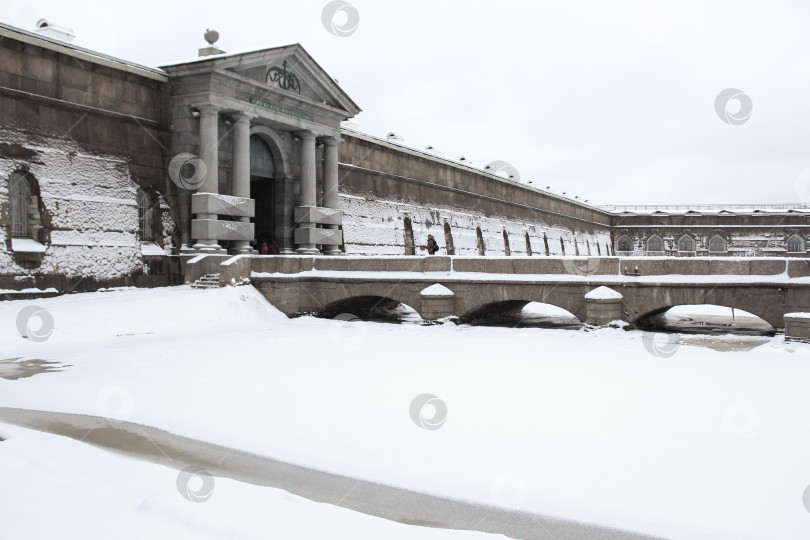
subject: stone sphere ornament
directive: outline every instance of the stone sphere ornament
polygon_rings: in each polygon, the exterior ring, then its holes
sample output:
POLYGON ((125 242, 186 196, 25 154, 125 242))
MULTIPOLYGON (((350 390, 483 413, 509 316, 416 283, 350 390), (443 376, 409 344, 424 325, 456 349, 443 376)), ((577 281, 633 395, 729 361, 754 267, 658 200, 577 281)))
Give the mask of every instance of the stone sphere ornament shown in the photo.
POLYGON ((217 42, 220 36, 216 30, 207 29, 204 35, 204 38, 212 47, 216 41, 217 42))

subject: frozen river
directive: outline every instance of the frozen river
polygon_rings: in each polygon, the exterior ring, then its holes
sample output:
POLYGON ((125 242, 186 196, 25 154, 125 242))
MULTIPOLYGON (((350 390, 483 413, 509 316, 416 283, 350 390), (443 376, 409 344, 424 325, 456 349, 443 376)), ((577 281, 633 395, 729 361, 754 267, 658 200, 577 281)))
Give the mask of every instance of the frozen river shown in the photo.
POLYGON ((21 306, 11 302, 0 304, 0 405, 5 411, 0 420, 0 483, 17 487, 0 492, 0 505, 25 510, 23 486, 38 486, 31 495, 71 510, 53 521, 37 519, 23 511, 3 522, 4 529, 50 537, 69 525, 83 537, 100 537, 86 526, 96 518, 96 505, 140 535, 152 535, 155 518, 175 536, 231 538, 234 531, 218 531, 215 517, 239 523, 238 537, 258 537, 282 530, 239 512, 259 500, 292 516, 312 516, 289 537, 378 538, 462 538, 504 534, 525 538, 603 537, 610 530, 631 531, 631 537, 700 538, 808 538, 810 525, 802 496, 810 482, 810 433, 801 427, 810 424, 810 346, 784 343, 782 337, 625 331, 621 328, 579 329, 400 324, 284 317, 248 286, 199 292, 180 287, 161 290, 135 290, 63 296, 38 302, 56 321, 51 337, 38 343, 20 337, 14 323, 21 306), (194 505, 181 498, 164 468, 185 465, 206 468, 218 480, 210 501, 194 505), (84 442, 129 454, 110 461, 108 473, 94 472, 84 442), (308 506, 315 499, 352 515, 318 519, 324 505, 308 506), (14 418, 11 409, 44 411, 38 420, 14 418), (122 478, 131 460, 153 467, 122 478), (43 430, 46 439, 15 428, 15 423, 43 430), (188 528, 198 520, 209 524, 204 531, 188 528), (357 513, 366 525, 346 525, 357 513), (424 528, 418 524, 483 531, 424 528), (293 504, 280 493, 300 494, 293 504))

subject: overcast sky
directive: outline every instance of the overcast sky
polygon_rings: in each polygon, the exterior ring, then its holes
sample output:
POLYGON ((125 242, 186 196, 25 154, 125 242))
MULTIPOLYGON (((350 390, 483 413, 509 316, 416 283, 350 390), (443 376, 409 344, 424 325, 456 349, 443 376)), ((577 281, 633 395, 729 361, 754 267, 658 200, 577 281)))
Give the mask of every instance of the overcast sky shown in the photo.
MULTIPOLYGON (((360 18, 355 33, 342 37, 331 34, 321 22, 326 0, 154 2, 98 2, 34 0, 1 0, 0 21, 30 30, 41 16, 75 29, 75 44, 150 66, 195 56, 207 27, 220 31, 219 47, 227 51, 300 43, 364 110, 355 120, 361 131, 383 137, 391 130, 403 135, 406 144, 421 149, 431 143, 447 158, 467 157, 478 167, 499 159, 515 165, 522 179, 598 203, 755 203, 810 202, 810 2, 606 1, 410 1, 351 0, 360 18), (717 95, 728 87, 740 90, 751 99, 752 115, 737 125, 723 121, 714 109, 717 95)), ((733 99, 726 110, 738 115, 741 103, 733 99)), ((347 11, 336 13, 336 25, 345 25, 347 11)))

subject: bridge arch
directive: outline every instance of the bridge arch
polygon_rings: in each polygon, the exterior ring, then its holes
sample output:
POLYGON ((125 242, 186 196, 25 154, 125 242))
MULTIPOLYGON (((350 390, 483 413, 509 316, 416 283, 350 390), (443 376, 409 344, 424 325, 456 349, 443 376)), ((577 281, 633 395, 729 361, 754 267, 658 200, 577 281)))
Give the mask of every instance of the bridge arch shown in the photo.
POLYGON ((663 331, 690 333, 736 333, 758 335, 773 335, 776 327, 759 315, 735 306, 720 306, 713 304, 702 304, 700 305, 680 305, 660 308, 641 317, 636 321, 635 326, 640 330, 663 331), (690 308, 698 308, 694 310, 684 310, 680 315, 676 313, 666 317, 663 316, 674 308, 690 308), (714 309, 720 307, 729 308, 737 312, 732 320, 731 312, 719 313, 714 309), (744 317, 741 326, 739 317, 744 317))
POLYGON ((712 305, 738 309, 759 317, 775 328, 784 328, 783 316, 785 312, 785 291, 778 288, 733 287, 729 286, 705 289, 697 287, 658 287, 622 288, 621 292, 624 296, 624 307, 628 322, 635 323, 644 319, 664 312, 673 307, 691 305, 712 305))

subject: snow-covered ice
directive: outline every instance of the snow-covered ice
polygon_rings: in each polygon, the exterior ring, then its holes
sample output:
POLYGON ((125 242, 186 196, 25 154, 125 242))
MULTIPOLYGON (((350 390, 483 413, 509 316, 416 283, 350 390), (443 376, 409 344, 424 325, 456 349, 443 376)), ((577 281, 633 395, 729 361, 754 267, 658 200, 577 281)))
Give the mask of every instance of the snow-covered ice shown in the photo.
MULTIPOLYGON (((724 353, 684 343, 667 359, 649 352, 643 333, 607 328, 594 331, 403 325, 335 321, 306 317, 288 320, 251 287, 199 290, 179 287, 68 295, 34 302, 52 314, 56 325, 49 340, 35 343, 18 336, 15 318, 28 301, 0 303, 0 358, 41 359, 66 365, 63 370, 9 380, 0 378, 0 406, 69 412, 122 419, 313 468, 417 491, 672 538, 757 538, 804 539, 810 537, 810 516, 801 499, 810 481, 810 392, 810 345, 783 343, 781 335, 747 352, 724 353), (439 397, 447 407, 447 420, 438 430, 425 430, 413 423, 408 410, 414 397, 428 393, 439 397)), ((115 458, 118 463, 87 477, 87 492, 125 502, 111 513, 127 524, 142 519, 149 528, 152 510, 180 528, 193 521, 179 496, 170 502, 149 490, 150 475, 162 474, 159 467, 115 458), (145 468, 134 474, 144 481, 123 489, 109 471, 118 466, 145 468)), ((44 435, 2 425, 13 437, 0 443, 0 465, 49 448, 34 464, 50 474, 49 497, 69 499, 81 479, 70 471, 79 459, 44 435)), ((50 526, 53 534, 71 522, 67 511, 50 524, 26 511, 4 517, 17 530, 50 526)), ((14 493, 0 489, 1 507, 40 477, 35 469, 20 476, 0 466, 2 486, 15 485, 14 493)), ((200 512, 226 490, 261 489, 217 479, 217 493, 200 512)), ((345 533, 338 518, 322 527, 330 538, 345 533)), ((210 523, 236 509, 212 509, 210 523)), ((316 511, 298 500, 298 515, 316 511)), ((266 506, 284 497, 267 491, 266 506)), ((69 443, 77 453, 91 450, 69 443)))
MULTIPOLYGON (((466 531, 451 531, 406 525, 302 498, 281 490, 258 486, 225 478, 215 478, 209 500, 198 503, 183 498, 177 490, 178 472, 166 467, 124 457, 67 438, 0 423, 0 476, 3 488, 0 492, 0 528, 4 539, 58 538, 67 539, 109 538, 124 539, 164 538, 247 539, 283 538, 313 540, 326 538, 352 540, 359 538, 411 540, 468 539, 496 539, 502 536, 466 531)), ((189 488, 202 496, 209 495, 201 490, 201 477, 190 478, 189 488)))

